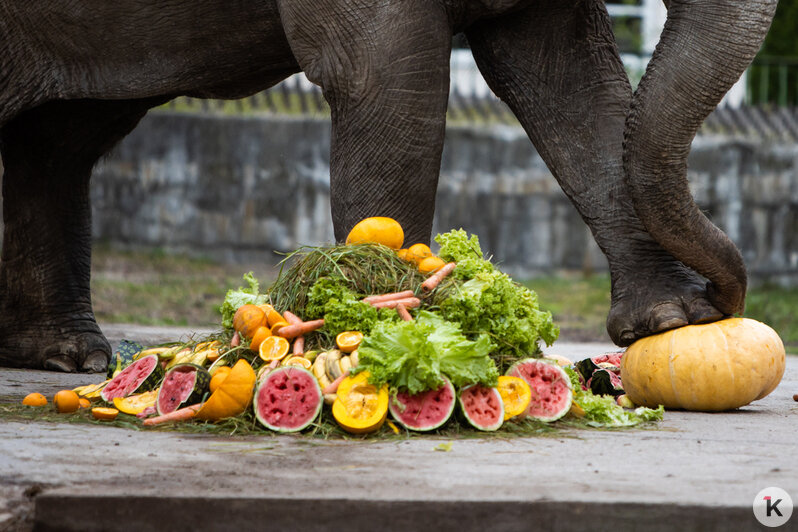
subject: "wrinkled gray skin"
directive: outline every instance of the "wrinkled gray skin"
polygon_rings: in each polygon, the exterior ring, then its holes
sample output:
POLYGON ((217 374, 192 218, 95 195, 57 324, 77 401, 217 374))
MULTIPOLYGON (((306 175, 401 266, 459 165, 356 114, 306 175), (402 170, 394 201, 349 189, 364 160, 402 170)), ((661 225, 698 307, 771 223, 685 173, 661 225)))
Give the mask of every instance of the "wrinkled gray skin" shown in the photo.
POLYGON ((444 133, 452 34, 465 32, 481 71, 495 93, 511 106, 531 140, 588 225, 609 260, 612 279, 612 305, 607 324, 612 339, 621 346, 648 334, 691 323, 708 322, 743 310, 747 274, 737 248, 695 208, 686 180, 686 158, 697 128, 752 60, 768 29, 777 0, 671 0, 666 27, 646 75, 633 95, 618 54, 605 8, 600 0, 251 0, 27 2, 0 0, 0 150, 5 168, 3 191, 5 232, 0 267, 0 365, 72 371, 102 370, 109 360, 109 345, 95 322, 90 299, 90 174, 95 161, 133 128, 148 109, 179 95, 233 99, 260 91, 301 70, 322 88, 332 111, 331 196, 336 239, 342 240, 357 220, 374 215, 394 216, 406 230, 407 242, 429 242, 444 133))

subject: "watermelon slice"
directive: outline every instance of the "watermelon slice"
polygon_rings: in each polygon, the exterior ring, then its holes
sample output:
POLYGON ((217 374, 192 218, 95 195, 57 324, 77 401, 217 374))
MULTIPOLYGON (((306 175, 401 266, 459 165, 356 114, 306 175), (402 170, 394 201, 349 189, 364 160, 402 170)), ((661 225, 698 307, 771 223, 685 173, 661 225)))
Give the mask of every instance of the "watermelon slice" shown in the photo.
POLYGON ((101 393, 102 399, 107 402, 113 402, 113 399, 119 397, 126 397, 136 392, 142 392, 151 390, 158 387, 164 375, 164 371, 160 363, 157 355, 148 355, 133 362, 112 379, 108 383, 103 389, 101 393))
POLYGON ((454 409, 456 397, 454 387, 448 379, 444 378, 445 384, 436 390, 430 390, 413 395, 409 395, 405 392, 400 392, 389 402, 389 408, 394 419, 408 429, 416 431, 430 431, 439 428, 450 418, 454 409))
POLYGON ((174 366, 166 375, 159 391, 156 405, 158 414, 163 415, 175 411, 182 405, 190 405, 200 402, 205 394, 209 392, 211 376, 207 370, 200 366, 188 363, 182 363, 174 366))
POLYGON ((323 399, 321 389, 314 375, 302 367, 298 366, 285 366, 276 369, 265 375, 255 393, 254 407, 256 416, 260 423, 272 430, 280 432, 296 432, 305 429, 318 417, 321 411, 323 399))
POLYGON ((502 425, 504 418, 504 410, 502 398, 497 387, 487 387, 476 384, 462 388, 459 398, 459 403, 464 416, 469 423, 478 430, 487 431, 495 431, 502 425))
POLYGON ((515 363, 507 370, 507 375, 521 377, 529 384, 532 394, 532 398, 526 414, 541 421, 548 422, 554 421, 562 417, 570 410, 573 396, 570 379, 563 369, 555 364, 536 359, 528 358, 515 363))

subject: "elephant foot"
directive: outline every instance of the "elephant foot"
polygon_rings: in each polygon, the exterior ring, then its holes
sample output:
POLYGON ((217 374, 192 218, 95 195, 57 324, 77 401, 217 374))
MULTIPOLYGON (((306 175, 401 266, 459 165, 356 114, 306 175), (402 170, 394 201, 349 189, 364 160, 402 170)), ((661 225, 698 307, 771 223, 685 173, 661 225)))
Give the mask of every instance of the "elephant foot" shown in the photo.
POLYGON ((607 330, 613 342, 622 347, 628 346, 640 338, 690 324, 708 323, 725 318, 724 314, 711 304, 705 279, 679 262, 671 258, 659 264, 651 264, 650 256, 646 265, 636 270, 626 268, 627 274, 613 276, 612 302, 607 322, 607 330))
POLYGON ((14 323, 8 319, 9 313, 4 313, 0 320, 0 366, 68 372, 88 372, 93 373, 106 371, 111 354, 110 345, 100 330, 93 318, 80 318, 68 321, 39 319, 34 323, 14 323))

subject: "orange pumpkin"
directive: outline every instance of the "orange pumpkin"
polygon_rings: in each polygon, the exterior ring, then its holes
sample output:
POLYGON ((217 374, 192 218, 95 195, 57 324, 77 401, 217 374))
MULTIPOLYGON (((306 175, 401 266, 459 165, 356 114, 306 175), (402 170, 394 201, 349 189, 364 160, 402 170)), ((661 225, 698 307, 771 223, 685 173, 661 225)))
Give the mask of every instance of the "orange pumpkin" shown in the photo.
POLYGON ((655 407, 660 404, 668 408, 704 411, 721 411, 737 408, 764 397, 776 388, 785 371, 785 349, 777 333, 765 324, 747 318, 732 318, 709 324, 690 325, 638 340, 628 348, 621 361, 621 377, 625 391, 634 404, 655 407))
POLYGON ((257 329, 262 326, 266 325, 266 315, 260 307, 250 304, 245 304, 238 308, 233 319, 233 328, 242 336, 246 338, 251 338, 257 329))
POLYGON ((381 428, 387 416, 389 396, 387 384, 378 391, 375 386, 368 383, 369 371, 364 371, 356 375, 345 377, 339 385, 332 408, 333 415, 341 427, 348 432, 357 434, 373 432, 381 428))
POLYGON ((227 376, 199 409, 196 415, 197 419, 215 421, 239 415, 248 408, 252 400, 256 377, 254 370, 246 360, 239 359, 227 376))

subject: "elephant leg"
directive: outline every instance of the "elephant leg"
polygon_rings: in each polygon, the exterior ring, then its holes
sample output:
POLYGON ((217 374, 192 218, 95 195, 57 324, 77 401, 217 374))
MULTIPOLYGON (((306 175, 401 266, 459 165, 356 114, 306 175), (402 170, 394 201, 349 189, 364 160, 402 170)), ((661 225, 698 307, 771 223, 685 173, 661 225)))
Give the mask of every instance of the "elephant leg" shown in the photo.
POLYGON ((617 345, 626 345, 643 336, 687 324, 719 319, 722 315, 708 303, 702 278, 675 259, 650 236, 636 214, 625 182, 622 159, 624 126, 631 98, 631 89, 617 50, 604 3, 599 0, 539 0, 525 10, 475 24, 465 32, 479 67, 494 92, 511 107, 544 160, 588 226, 608 260, 612 284, 612 301, 607 323, 608 334, 617 345))
POLYGON ((709 279, 708 290, 710 302, 726 315, 742 313, 747 283, 746 269, 739 251, 723 232, 711 223, 696 206, 690 193, 686 176, 687 159, 694 136, 703 121, 737 80, 756 54, 767 32, 777 4, 777 0, 671 0, 668 7, 668 17, 661 38, 645 74, 633 98, 625 134, 624 161, 627 180, 637 213, 652 236, 674 256, 709 279))
POLYGON ((90 294, 91 222, 89 190, 91 169, 98 158, 134 127, 152 103, 81 100, 52 102, 22 113, 4 125, 0 131, 0 150, 4 165, 3 188, 4 237, 0 265, 0 365, 66 371, 103 371, 110 358, 110 347, 95 321, 90 294))
POLYGON ((389 216, 398 220, 405 230, 405 245, 430 240, 444 134, 449 78, 449 59, 452 35, 444 9, 439 3, 425 0, 409 0, 402 2, 361 2, 353 9, 350 0, 319 1, 308 10, 309 3, 280 2, 281 17, 294 55, 310 80, 320 85, 331 108, 332 129, 331 146, 331 205, 336 239, 342 242, 353 225, 368 216, 389 216))

